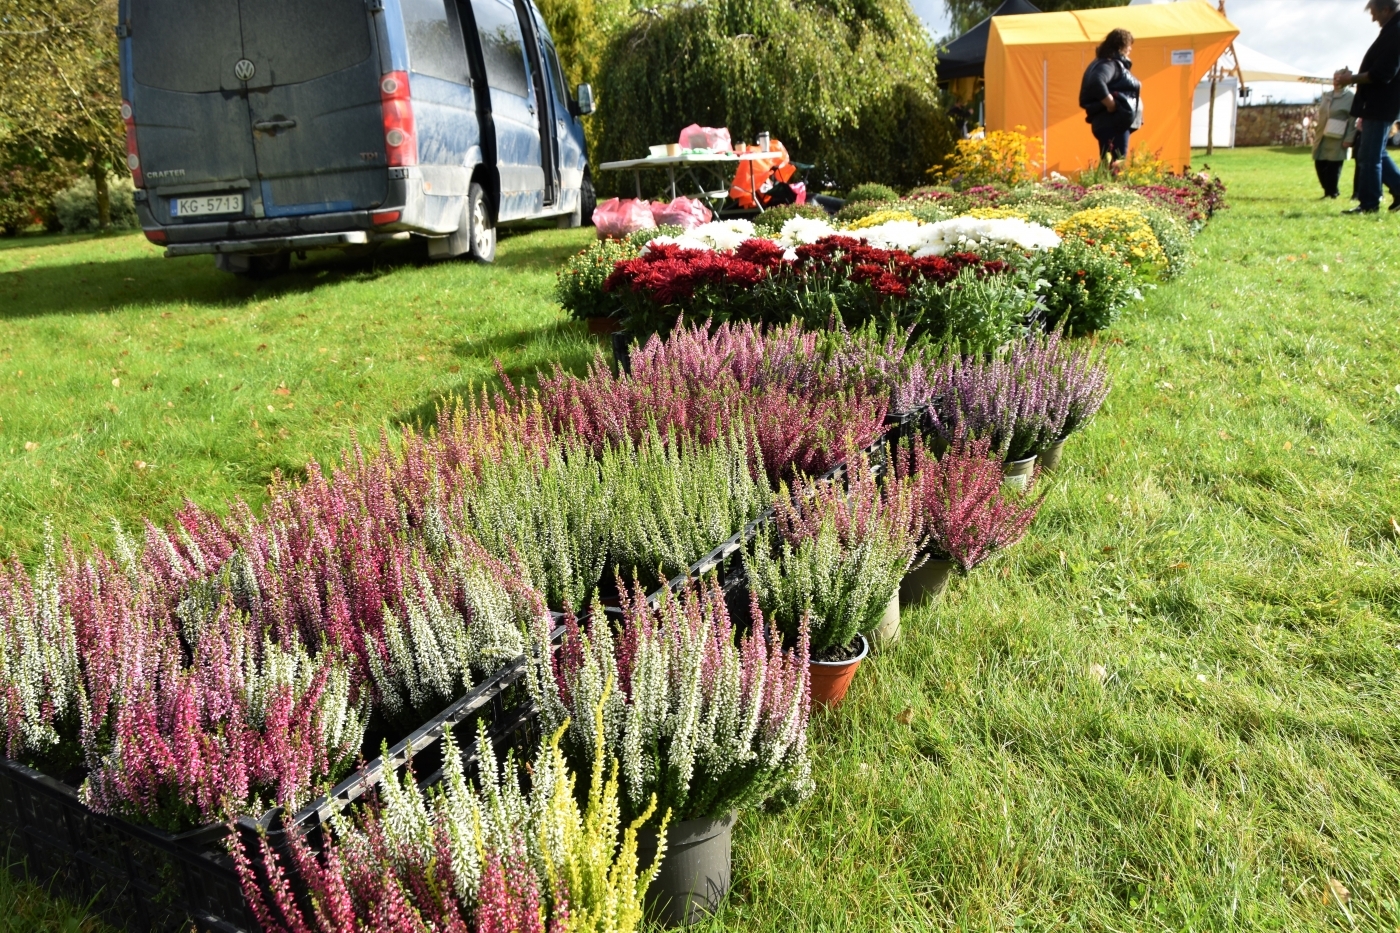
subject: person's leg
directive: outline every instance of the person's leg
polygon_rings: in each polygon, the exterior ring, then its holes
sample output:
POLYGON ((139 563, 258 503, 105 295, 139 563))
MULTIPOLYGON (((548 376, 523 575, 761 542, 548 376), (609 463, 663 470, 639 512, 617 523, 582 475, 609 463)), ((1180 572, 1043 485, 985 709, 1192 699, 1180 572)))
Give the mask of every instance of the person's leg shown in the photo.
POLYGON ((1387 126, 1383 121, 1363 119, 1355 150, 1356 162, 1356 186, 1360 209, 1364 211, 1378 210, 1380 201, 1382 178, 1382 158, 1387 126))
POLYGON ((1394 204, 1400 204, 1400 172, 1386 148, 1382 147, 1380 160, 1381 182, 1394 198, 1394 204))
POLYGON ((1342 165, 1340 161, 1315 160, 1315 168, 1318 179, 1323 189, 1324 197, 1335 198, 1339 197, 1338 184, 1342 165))
POLYGON ((1114 136, 1111 142, 1113 147, 1115 159, 1121 159, 1126 157, 1128 151, 1131 132, 1130 130, 1125 130, 1114 136))

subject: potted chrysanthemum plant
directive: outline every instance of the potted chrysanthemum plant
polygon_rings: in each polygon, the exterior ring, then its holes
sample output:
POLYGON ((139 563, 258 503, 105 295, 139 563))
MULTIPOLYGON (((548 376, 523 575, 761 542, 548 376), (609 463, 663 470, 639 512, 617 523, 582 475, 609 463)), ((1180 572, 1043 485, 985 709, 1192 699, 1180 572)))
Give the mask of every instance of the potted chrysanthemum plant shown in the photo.
POLYGON ((560 746, 575 773, 591 771, 600 755, 617 757, 623 820, 634 819, 654 806, 671 820, 662 836, 642 830, 639 845, 643 867, 663 847, 667 856, 647 895, 652 917, 668 925, 692 923, 713 911, 730 886, 730 832, 738 811, 760 805, 770 798, 800 799, 810 792, 811 780, 805 740, 809 705, 805 629, 799 631, 796 647, 788 651, 755 607, 750 630, 740 634, 730 620, 722 591, 709 585, 649 604, 639 588, 623 594, 621 623, 616 629, 598 616, 586 632, 569 616, 561 646, 551 653, 546 637, 536 638, 529 683, 545 732, 564 728, 560 746), (601 718, 588 714, 601 707, 601 718))
POLYGON ((881 627, 882 640, 898 638, 897 590, 915 555, 919 534, 911 499, 899 491, 881 491, 864 456, 853 456, 847 471, 848 482, 816 481, 799 487, 794 496, 784 486, 775 502, 773 528, 757 535, 744 557, 747 581, 760 609, 793 642, 802 626, 809 629, 814 702, 832 706, 840 702, 870 646, 866 636, 881 627))

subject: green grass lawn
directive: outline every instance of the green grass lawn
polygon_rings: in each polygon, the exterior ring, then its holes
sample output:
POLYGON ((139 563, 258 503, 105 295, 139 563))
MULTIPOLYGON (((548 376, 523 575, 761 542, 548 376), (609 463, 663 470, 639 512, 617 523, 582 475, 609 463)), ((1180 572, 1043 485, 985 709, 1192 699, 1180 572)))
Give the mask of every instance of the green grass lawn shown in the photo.
MULTIPOLYGON (((1036 526, 1014 551, 951 587, 939 606, 906 612, 904 641, 864 665, 843 708, 813 718, 816 797, 784 813, 745 813, 736 832, 733 892, 713 930, 1400 930, 1400 490, 1399 218, 1342 218, 1338 202, 1320 202, 1306 152, 1244 149, 1210 159, 1229 182, 1231 206, 1197 239, 1197 268, 1151 295, 1109 334, 1116 386, 1100 419, 1071 442, 1036 526)), ((553 266, 588 233, 540 231, 505 241, 497 268, 316 259, 272 285, 254 286, 216 274, 207 260, 164 261, 138 238, 17 242, 0 251, 0 550, 36 554, 48 515, 58 531, 105 540, 108 519, 167 518, 185 494, 211 505, 237 494, 255 500, 267 478, 430 410, 441 395, 489 377, 492 356, 519 373, 557 356, 577 366, 589 345, 548 298, 553 266)))

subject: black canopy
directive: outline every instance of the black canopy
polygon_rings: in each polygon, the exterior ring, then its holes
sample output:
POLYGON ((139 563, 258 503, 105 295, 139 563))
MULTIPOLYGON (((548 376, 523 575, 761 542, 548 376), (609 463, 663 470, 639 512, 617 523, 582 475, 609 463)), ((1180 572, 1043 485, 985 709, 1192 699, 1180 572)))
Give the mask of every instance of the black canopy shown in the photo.
MULTIPOLYGON (((990 29, 990 16, 953 41, 938 54, 937 77, 941 82, 957 78, 983 76, 990 29)), ((991 15, 998 16, 1040 13, 1039 9, 1027 0, 1005 0, 991 15)))

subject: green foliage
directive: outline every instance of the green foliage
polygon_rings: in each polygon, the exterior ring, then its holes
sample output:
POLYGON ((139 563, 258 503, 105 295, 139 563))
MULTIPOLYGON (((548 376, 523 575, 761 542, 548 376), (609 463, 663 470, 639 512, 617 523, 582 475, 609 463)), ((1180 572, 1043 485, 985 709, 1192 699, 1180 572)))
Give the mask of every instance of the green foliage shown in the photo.
POLYGON ((1083 335, 1109 327, 1128 303, 1141 297, 1130 267, 1076 236, 1066 236, 1059 247, 1044 254, 1037 274, 1049 283, 1041 292, 1048 322, 1056 326, 1063 326, 1070 334, 1083 335))
POLYGON ((15 163, 0 169, 0 235, 13 235, 37 224, 51 230, 57 230, 60 226, 54 204, 54 195, 80 175, 79 167, 66 163, 58 163, 56 167, 43 168, 15 163))
POLYGON ((1150 206, 1140 209, 1140 213, 1145 217, 1153 232, 1167 259, 1167 267, 1162 276, 1169 278, 1179 275, 1193 263, 1192 237, 1187 223, 1175 213, 1164 208, 1150 206))
POLYGON ((759 235, 768 236, 776 235, 787 220, 797 216, 818 219, 829 219, 827 212, 821 207, 811 204, 793 205, 782 205, 768 210, 754 219, 755 230, 759 235))
POLYGON ((638 442, 610 450, 604 455, 602 468, 611 496, 609 506, 612 515, 611 554, 614 566, 628 579, 637 580, 650 589, 681 573, 720 542, 736 532, 765 509, 773 497, 761 468, 754 465, 749 447, 742 437, 731 435, 707 446, 688 440, 663 439, 654 432, 638 442))
MULTIPOLYGON (((53 199, 55 213, 64 233, 74 233, 100 230, 101 226, 95 181, 89 177, 84 177, 55 195, 53 199)), ((133 201, 134 187, 129 177, 109 178, 110 216, 110 226, 117 229, 132 229, 139 225, 133 201)))
POLYGON ((817 164, 811 178, 845 187, 874 180, 906 186, 919 183, 927 166, 939 160, 952 144, 952 128, 940 105, 935 82, 935 48, 906 0, 862 0, 853 4, 822 0, 716 0, 704 3, 667 5, 613 37, 599 78, 599 123, 594 161, 635 157, 653 143, 674 140, 680 128, 692 122, 729 128, 735 139, 752 139, 765 129, 782 141, 796 160, 817 164))
POLYGON ((851 201, 869 201, 890 202, 899 200, 899 195, 896 190, 886 185, 878 183, 865 183, 854 187, 847 193, 847 199, 851 201))
MULTIPOLYGON (((951 30, 950 37, 957 37, 991 15, 994 10, 1001 4, 1002 0, 943 0, 949 14, 951 30)), ((1035 6, 1044 12, 1126 6, 1129 0, 1035 0, 1035 6)))
POLYGON ((1005 344, 1023 329, 1037 302, 1019 275, 1012 274, 984 276, 966 268, 947 286, 920 286, 910 307, 918 310, 917 320, 901 319, 901 323, 933 337, 941 336, 963 347, 991 349, 1005 344))

